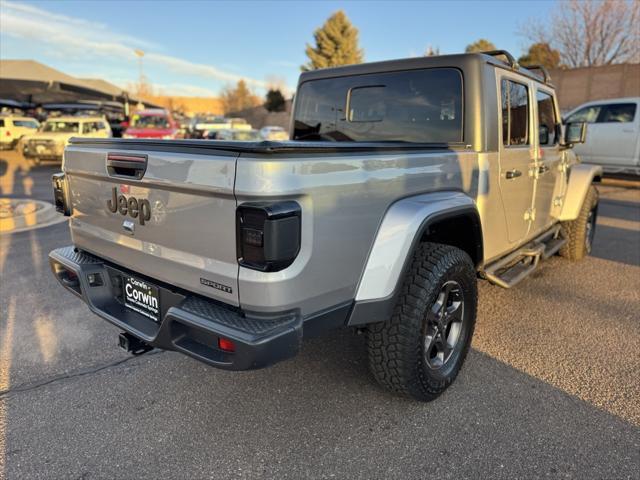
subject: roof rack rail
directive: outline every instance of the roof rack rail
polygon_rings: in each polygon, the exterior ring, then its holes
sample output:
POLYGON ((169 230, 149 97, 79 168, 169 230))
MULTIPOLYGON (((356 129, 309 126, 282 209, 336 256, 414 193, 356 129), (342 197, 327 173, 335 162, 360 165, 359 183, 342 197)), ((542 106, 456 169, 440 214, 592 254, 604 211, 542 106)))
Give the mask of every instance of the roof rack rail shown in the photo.
POLYGON ((493 50, 491 51, 483 51, 479 53, 495 57, 498 56, 502 56, 506 57, 508 63, 512 69, 516 70, 520 67, 517 61, 508 51, 504 50, 493 50))
POLYGON ((531 65, 524 67, 528 70, 538 70, 542 73, 544 81, 545 85, 546 84, 550 83, 551 79, 551 77, 548 71, 544 66, 540 65, 531 65))

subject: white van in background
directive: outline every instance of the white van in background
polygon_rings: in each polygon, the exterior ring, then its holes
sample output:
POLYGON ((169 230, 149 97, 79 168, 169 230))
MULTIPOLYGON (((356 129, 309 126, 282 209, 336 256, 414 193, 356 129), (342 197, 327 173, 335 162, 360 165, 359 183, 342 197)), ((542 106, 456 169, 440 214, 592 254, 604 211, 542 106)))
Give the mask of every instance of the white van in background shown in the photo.
POLYGON ((640 175, 640 97, 629 97, 588 102, 569 112, 565 117, 564 123, 585 122, 587 125, 586 143, 574 146, 574 151, 584 163, 601 165, 606 173, 629 173, 640 175))

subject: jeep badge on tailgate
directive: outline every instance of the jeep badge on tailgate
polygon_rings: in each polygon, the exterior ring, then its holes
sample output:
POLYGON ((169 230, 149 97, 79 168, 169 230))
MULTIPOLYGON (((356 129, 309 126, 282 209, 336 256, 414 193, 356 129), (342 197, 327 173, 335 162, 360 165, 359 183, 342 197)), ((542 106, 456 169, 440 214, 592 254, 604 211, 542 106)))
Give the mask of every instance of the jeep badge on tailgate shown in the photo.
POLYGON ((122 194, 118 195, 118 189, 113 186, 112 193, 112 198, 107 201, 107 208, 113 213, 119 211, 121 215, 126 216, 127 214, 133 218, 138 218, 140 225, 144 225, 151 217, 151 207, 149 201, 146 199, 137 199, 134 197, 127 198, 122 194))

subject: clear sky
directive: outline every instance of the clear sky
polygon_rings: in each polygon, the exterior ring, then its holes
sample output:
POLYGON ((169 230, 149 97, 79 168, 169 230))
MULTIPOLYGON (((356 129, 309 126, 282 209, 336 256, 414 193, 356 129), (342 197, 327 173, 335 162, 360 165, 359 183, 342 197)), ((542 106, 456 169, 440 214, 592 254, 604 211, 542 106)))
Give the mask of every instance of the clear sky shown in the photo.
POLYGON ((34 59, 75 76, 101 78, 124 87, 138 77, 137 59, 133 51, 137 47, 145 52, 144 71, 154 87, 168 94, 217 95, 222 87, 245 77, 260 95, 271 78, 281 78, 291 90, 295 87, 300 65, 306 62, 305 44, 313 41, 313 32, 336 10, 343 9, 360 32, 360 43, 365 52, 366 62, 422 55, 428 46, 439 47, 441 54, 462 52, 466 45, 480 38, 487 38, 499 48, 508 49, 518 57, 529 42, 519 33, 530 20, 545 21, 556 6, 556 1, 395 1, 345 1, 341 2, 291 1, 286 2, 254 1, 219 2, 207 1, 46 1, 22 2, 0 0, 0 58, 5 59, 34 59))

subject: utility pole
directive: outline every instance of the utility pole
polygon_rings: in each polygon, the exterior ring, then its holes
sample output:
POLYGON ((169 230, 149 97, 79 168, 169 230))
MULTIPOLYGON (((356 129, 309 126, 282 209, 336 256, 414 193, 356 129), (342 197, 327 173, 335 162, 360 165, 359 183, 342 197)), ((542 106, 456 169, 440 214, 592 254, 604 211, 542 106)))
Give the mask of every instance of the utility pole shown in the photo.
POLYGON ((141 96, 150 93, 146 91, 146 84, 143 69, 143 59, 145 52, 139 49, 134 49, 134 53, 138 58, 139 76, 138 87, 137 95, 139 104, 138 103, 138 108, 141 108, 140 101, 141 96))
POLYGON ((139 74, 139 81, 142 85, 144 79, 143 68, 142 58, 144 57, 145 53, 145 52, 139 49, 135 49, 134 52, 138 58, 139 74))

